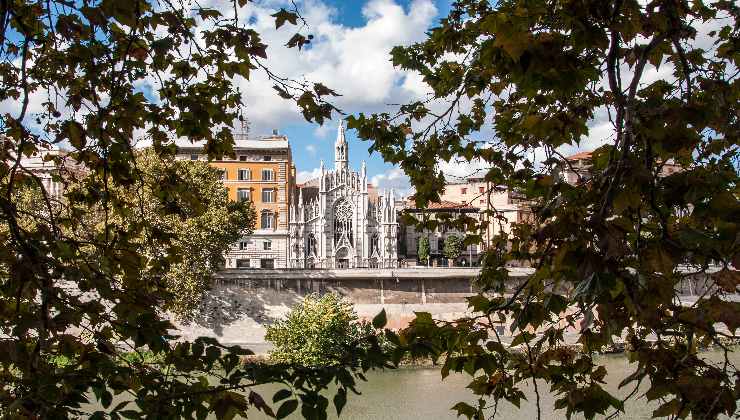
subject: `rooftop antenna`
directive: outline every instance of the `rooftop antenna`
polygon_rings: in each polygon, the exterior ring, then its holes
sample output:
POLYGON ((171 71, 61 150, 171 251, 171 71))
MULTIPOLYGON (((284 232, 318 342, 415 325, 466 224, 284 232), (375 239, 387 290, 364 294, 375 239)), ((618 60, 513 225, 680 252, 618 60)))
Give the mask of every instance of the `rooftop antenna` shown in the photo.
POLYGON ((241 133, 244 137, 245 138, 249 138, 250 126, 251 126, 250 122, 248 118, 242 115, 240 119, 241 133))

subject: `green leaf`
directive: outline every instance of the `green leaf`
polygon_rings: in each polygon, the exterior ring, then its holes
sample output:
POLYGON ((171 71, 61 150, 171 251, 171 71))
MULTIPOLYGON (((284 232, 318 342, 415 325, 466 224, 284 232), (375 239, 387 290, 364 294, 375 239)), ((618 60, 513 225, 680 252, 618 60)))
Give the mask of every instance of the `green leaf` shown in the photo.
POLYGON ((276 419, 282 419, 286 417, 292 413, 297 409, 298 405, 298 401, 294 399, 285 402, 280 406, 276 414, 276 419))
POLYGON ((341 414, 342 410, 346 403, 346 390, 342 388, 340 388, 335 396, 334 395, 333 402, 336 409, 337 415, 338 416, 342 415, 341 414))
POLYGON ((267 415, 271 417, 275 417, 271 407, 265 402, 261 395, 253 391, 250 391, 248 398, 249 403, 251 404, 259 410, 264 412, 267 415))
POLYGON ((384 328, 387 323, 387 318, 386 314, 385 309, 382 309, 380 313, 373 318, 372 323, 373 327, 377 329, 379 329, 384 328))
POLYGON ((297 24, 298 15, 296 13, 288 11, 282 8, 280 10, 271 16, 275 18, 275 23, 276 29, 278 29, 285 24, 286 21, 291 23, 293 25, 297 24))
POLYGON ((288 389, 282 389, 278 391, 274 394, 273 399, 272 399, 275 403, 290 397, 292 395, 292 391, 288 389))
POLYGON ((469 419, 471 419, 477 415, 478 411, 476 408, 464 402, 459 402, 450 409, 457 411, 457 416, 464 416, 469 419))
POLYGON ((679 413, 679 411, 681 408, 681 403, 679 399, 673 399, 663 404, 652 413, 652 417, 656 418, 661 417, 670 417, 674 416, 679 413))

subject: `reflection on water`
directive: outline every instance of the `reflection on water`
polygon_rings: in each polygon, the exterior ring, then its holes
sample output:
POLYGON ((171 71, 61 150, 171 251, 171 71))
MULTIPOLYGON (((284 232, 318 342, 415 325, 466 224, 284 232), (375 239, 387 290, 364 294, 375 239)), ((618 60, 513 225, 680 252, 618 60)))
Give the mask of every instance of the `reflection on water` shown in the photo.
MULTIPOLYGON (((470 380, 469 375, 452 373, 442 382, 439 369, 428 369, 404 369, 370 373, 367 383, 360 383, 358 389, 362 392, 361 396, 350 395, 346 406, 342 413, 342 419, 430 419, 456 419, 455 413, 449 409, 458 401, 465 401, 477 407, 473 394, 466 387, 470 380)), ((630 365, 626 357, 622 355, 609 355, 600 357, 597 361, 606 367, 608 372, 606 389, 621 398, 632 390, 629 386, 619 390, 617 386, 623 378, 631 373, 637 365, 630 365)), ((525 392, 530 401, 522 401, 520 409, 501 401, 496 419, 529 419, 536 418, 536 409, 533 391, 530 386, 525 392)), ((652 412, 659 405, 655 403, 648 404, 645 399, 634 399, 626 404, 626 414, 617 417, 623 419, 650 419, 652 412)), ((542 399, 541 403, 544 419, 565 419, 565 410, 553 411, 554 397, 548 393, 543 383, 539 388, 542 399)), ((265 399, 270 402, 276 387, 261 387, 259 391, 265 399)), ((722 354, 718 351, 710 351, 702 354, 708 359, 718 361, 722 360, 722 354)), ((729 356, 734 364, 740 363, 740 355, 737 350, 729 356)), ((331 418, 336 418, 333 406, 330 401, 331 418)), ((256 413, 250 413, 250 418, 265 418, 256 413)), ((290 418, 300 419, 299 410, 290 418)), ((332 395, 326 395, 331 402, 332 395)))

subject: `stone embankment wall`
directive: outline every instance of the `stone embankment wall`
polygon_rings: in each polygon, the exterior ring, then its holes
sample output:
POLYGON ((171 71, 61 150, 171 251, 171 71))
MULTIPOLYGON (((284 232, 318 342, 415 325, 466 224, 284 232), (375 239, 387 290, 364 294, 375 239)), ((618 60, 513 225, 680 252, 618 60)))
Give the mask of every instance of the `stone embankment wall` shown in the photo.
MULTIPOLYGON (((353 303, 359 316, 366 319, 371 319, 384 308, 388 316, 388 328, 403 328, 415 317, 414 312, 421 311, 430 312, 436 319, 453 320, 468 314, 466 298, 474 294, 473 281, 479 273, 479 269, 446 268, 424 269, 330 270, 227 270, 219 275, 203 304, 199 316, 190 323, 178 325, 179 333, 183 339, 193 339, 199 336, 211 336, 226 344, 237 344, 249 347, 259 352, 268 348, 264 341, 265 327, 286 315, 292 307, 310 293, 324 294, 330 292, 337 293, 353 303)), ((689 296, 703 293, 707 284, 707 277, 703 275, 692 277, 681 286, 681 293, 689 296)), ((511 288, 531 274, 531 269, 513 268, 509 272, 513 278, 511 288)), ((502 333, 508 329, 502 327, 502 333)))

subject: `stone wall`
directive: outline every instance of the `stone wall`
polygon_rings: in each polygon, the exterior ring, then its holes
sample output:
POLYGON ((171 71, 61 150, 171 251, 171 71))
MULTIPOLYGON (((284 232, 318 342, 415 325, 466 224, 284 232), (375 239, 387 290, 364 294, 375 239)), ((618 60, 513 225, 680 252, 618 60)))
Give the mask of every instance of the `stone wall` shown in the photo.
MULTIPOLYGON (((396 329, 405 327, 415 317, 414 312, 420 311, 429 312, 437 319, 454 320, 468 313, 466 298, 474 293, 472 282, 479 273, 478 269, 462 268, 432 269, 366 270, 227 270, 220 274, 204 301, 198 318, 187 324, 178 325, 179 333, 183 339, 193 339, 199 336, 215 337, 225 344, 240 344, 259 352, 269 348, 264 341, 265 327, 286 315, 294 305, 311 293, 324 294, 332 291, 344 297, 355 305, 355 309, 361 318, 371 319, 384 308, 388 317, 388 327, 396 329)), ((689 296, 703 293, 707 286, 708 275, 692 276, 679 287, 680 294, 689 296)), ((509 273, 513 278, 511 288, 531 274, 531 268, 512 268, 509 273)), ((502 327, 502 334, 509 329, 502 327)))

